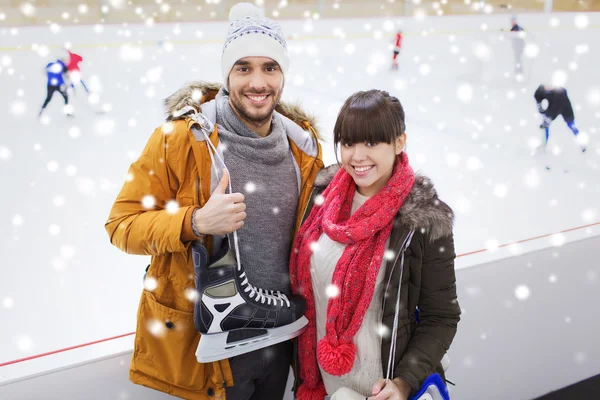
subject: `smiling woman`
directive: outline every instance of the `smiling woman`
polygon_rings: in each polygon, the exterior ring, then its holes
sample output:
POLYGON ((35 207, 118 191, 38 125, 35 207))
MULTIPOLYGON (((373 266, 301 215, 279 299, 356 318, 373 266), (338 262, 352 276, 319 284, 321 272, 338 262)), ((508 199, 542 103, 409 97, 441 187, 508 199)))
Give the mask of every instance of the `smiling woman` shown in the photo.
MULTIPOLYGON (((300 376, 304 379, 296 394, 299 400, 322 398, 326 394, 345 398, 348 389, 374 400, 385 399, 406 400, 433 379, 443 382, 435 372, 444 375, 441 361, 455 335, 460 313, 456 295, 454 263, 455 254, 452 229, 453 211, 439 199, 430 179, 415 174, 404 151, 406 139, 404 110, 398 99, 381 90, 356 92, 346 100, 338 116, 334 129, 334 147, 341 145, 341 168, 334 166, 318 174, 313 196, 314 206, 296 238, 290 264, 292 290, 305 298, 309 328, 298 340, 300 376)), ((441 382, 440 391, 446 392, 445 384, 441 382)))

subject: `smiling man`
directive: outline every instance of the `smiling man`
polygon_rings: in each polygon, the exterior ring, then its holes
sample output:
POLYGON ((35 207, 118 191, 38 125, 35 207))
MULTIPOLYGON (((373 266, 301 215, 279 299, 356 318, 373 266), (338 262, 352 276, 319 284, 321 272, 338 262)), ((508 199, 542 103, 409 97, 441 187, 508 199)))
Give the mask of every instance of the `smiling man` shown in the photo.
MULTIPOLYGON (((289 260, 293 237, 305 212, 317 172, 323 167, 320 145, 313 121, 297 107, 288 106, 280 102, 289 61, 285 38, 278 24, 264 17, 258 8, 248 3, 240 3, 230 10, 230 24, 221 59, 223 85, 197 81, 186 85, 166 99, 167 123, 156 129, 138 160, 131 165, 127 180, 113 206, 106 227, 112 243, 127 253, 152 256, 139 308, 134 352, 129 378, 136 383, 191 400, 226 399, 238 400, 283 398, 292 357, 292 344, 286 341, 228 359, 199 364, 195 352, 211 340, 211 336, 201 336, 194 326, 194 305, 197 297, 191 242, 200 240, 215 253, 226 243, 225 236, 237 230, 241 262, 247 280, 261 295, 246 301, 246 305, 260 298, 281 299, 290 294, 289 260), (206 138, 216 147, 216 157, 206 138), (226 192, 230 179, 233 193, 226 192), (222 159, 229 172, 224 174, 222 159)), ((226 333, 235 329, 238 339, 244 328, 273 328, 272 313, 245 315, 243 305, 215 311, 210 319, 224 321, 218 328, 226 333)))

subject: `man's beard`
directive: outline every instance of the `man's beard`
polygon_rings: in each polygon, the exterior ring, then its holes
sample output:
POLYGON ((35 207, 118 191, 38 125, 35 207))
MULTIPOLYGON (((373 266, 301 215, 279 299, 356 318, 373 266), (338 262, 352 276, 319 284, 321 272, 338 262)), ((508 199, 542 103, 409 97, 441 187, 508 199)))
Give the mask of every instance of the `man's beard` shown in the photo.
POLYGON ((251 93, 249 94, 262 95, 266 95, 268 94, 270 98, 274 98, 274 100, 266 111, 257 115, 250 112, 244 105, 242 101, 236 101, 245 97, 244 95, 240 95, 233 99, 232 99, 230 95, 231 103, 232 107, 238 115, 238 116, 256 126, 261 126, 265 124, 272 117, 273 113, 279 102, 281 95, 281 91, 276 99, 274 97, 274 93, 267 92, 263 93, 251 93))

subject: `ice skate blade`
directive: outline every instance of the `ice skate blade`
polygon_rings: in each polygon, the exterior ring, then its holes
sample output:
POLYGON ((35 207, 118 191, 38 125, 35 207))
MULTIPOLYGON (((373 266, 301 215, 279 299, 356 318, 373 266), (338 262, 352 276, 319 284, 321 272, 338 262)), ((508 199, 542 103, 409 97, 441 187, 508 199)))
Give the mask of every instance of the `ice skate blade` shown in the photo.
POLYGON ((196 358, 199 363, 205 363, 217 361, 247 353, 295 338, 305 331, 309 321, 304 316, 291 324, 276 328, 269 329, 267 334, 255 337, 242 341, 234 343, 227 343, 228 332, 202 335, 196 353, 196 358))

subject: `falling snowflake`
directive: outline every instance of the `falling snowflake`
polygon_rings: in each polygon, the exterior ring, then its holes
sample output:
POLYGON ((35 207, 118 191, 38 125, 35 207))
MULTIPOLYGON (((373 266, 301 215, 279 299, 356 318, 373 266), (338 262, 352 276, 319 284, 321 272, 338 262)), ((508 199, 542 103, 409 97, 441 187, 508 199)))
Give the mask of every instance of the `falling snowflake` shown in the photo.
POLYGON ((496 239, 490 239, 486 241, 485 246, 488 251, 493 252, 497 250, 499 248, 500 244, 496 239))
POLYGON ((579 29, 584 29, 588 27, 589 23, 589 19, 587 15, 584 14, 580 14, 575 16, 574 21, 575 26, 579 29))
POLYGON ((62 196, 58 195, 53 197, 53 203, 56 207, 60 207, 64 205, 65 203, 65 198, 62 196))
POLYGON ((170 214, 176 214, 180 207, 177 201, 175 200, 171 200, 166 203, 166 211, 170 214))
POLYGON ((173 132, 174 130, 174 124, 170 122, 166 122, 168 123, 163 124, 161 128, 164 134, 169 134, 173 132))
POLYGON ((144 279, 144 286, 145 290, 147 290, 151 292, 155 290, 158 286, 158 282, 156 278, 148 276, 144 279))
POLYGON ((586 223, 591 223, 595 221, 597 217, 598 213, 598 209, 586 209, 582 211, 581 216, 582 220, 586 223))
POLYGON ((68 132, 69 136, 74 139, 79 137, 81 135, 81 131, 79 127, 74 126, 70 128, 68 132))
POLYGON ((253 193, 257 190, 257 186, 255 183, 251 182, 247 182, 245 186, 244 185, 245 192, 249 193, 253 193))
POLYGON ((12 157, 12 152, 7 147, 1 146, 0 147, 0 160, 5 161, 9 161, 12 157))
POLYGON ((156 337, 161 338, 165 336, 166 335, 166 331, 167 329, 165 323, 162 322, 158 320, 154 319, 147 322, 147 328, 152 335, 156 337))
POLYGON ((151 209, 154 208, 156 204, 156 200, 154 196, 150 195, 145 195, 142 199, 142 206, 147 209, 151 209))
POLYGON ((11 219, 12 224, 16 227, 22 226, 24 221, 22 216, 18 214, 14 216, 13 215, 12 221, 11 219))
POLYGON ((540 184, 541 180, 539 175, 536 169, 532 168, 525 174, 523 178, 523 182, 527 187, 531 188, 538 187, 540 184))
POLYGON ((428 64, 421 64, 419 67, 419 71, 421 75, 426 76, 430 74, 431 72, 431 66, 428 64))
POLYGON ((150 82, 157 82, 161 80, 163 69, 162 67, 158 66, 159 67, 150 68, 150 69, 146 71, 146 77, 149 83, 150 82))
POLYGON ((13 307, 15 302, 13 301, 15 300, 10 297, 5 297, 2 301, 2 305, 4 308, 9 309, 13 307))
POLYGON ((66 269, 66 264, 64 260, 60 258, 55 258, 52 263, 53 268, 57 271, 65 271, 66 269))
POLYGON ((27 104, 22 101, 16 101, 11 105, 11 110, 12 114, 17 115, 15 116, 23 115, 27 109, 26 105, 27 104))
POLYGON ((121 46, 119 54, 121 60, 127 62, 133 62, 140 61, 143 57, 144 53, 142 47, 126 44, 121 46))
POLYGON ((567 81, 567 73, 563 70, 558 70, 553 73, 552 78, 552 85, 557 86, 564 86, 567 81))
POLYGON ((58 163, 55 161, 50 161, 47 163, 47 167, 50 172, 56 172, 58 169, 58 163))
POLYGON ((191 302, 196 302, 200 297, 200 295, 196 289, 192 288, 186 288, 184 292, 184 294, 187 300, 191 302))
POLYGON ((461 214, 466 214, 470 212, 472 207, 472 203, 471 200, 464 196, 459 196, 456 201, 455 203, 456 211, 461 214))
POLYGON ((325 292, 326 296, 331 299, 331 298, 335 298, 339 296, 340 292, 340 290, 338 286, 333 284, 331 284, 326 287, 325 292))
POLYGON ((457 153, 449 153, 446 158, 446 163, 447 161, 448 166, 453 167, 457 167, 461 160, 461 156, 457 153))
POLYGON ((102 136, 106 136, 112 134, 114 130, 115 126, 115 121, 111 119, 102 119, 95 123, 95 131, 98 135, 102 136))
POLYGON ((388 338, 391 336, 391 332, 390 328, 386 325, 380 322, 381 323, 378 323, 376 327, 376 334, 382 338, 388 338))
POLYGON ((566 240, 566 236, 565 235, 561 233, 559 233, 552 235, 550 238, 550 242, 553 247, 559 247, 565 244, 566 240))
POLYGON ((593 88, 588 91, 587 96, 587 101, 593 106, 600 106, 600 89, 596 88, 593 88))
POLYGON ((51 224, 48 229, 49 234, 53 236, 57 236, 61 231, 61 227, 59 225, 55 224, 51 224))
POLYGON ((477 42, 473 49, 473 51, 474 55, 479 59, 483 61, 486 61, 490 59, 492 53, 490 48, 486 44, 482 42, 477 42))
POLYGON ((65 169, 65 173, 69 176, 73 176, 77 175, 77 167, 73 165, 67 165, 67 167, 65 169))
POLYGON ((528 286, 524 285, 520 285, 516 287, 515 292, 515 296, 518 300, 522 301, 527 300, 530 296, 530 290, 528 286))
POLYGON ((320 249, 319 244, 316 242, 312 242, 309 247, 312 252, 314 253, 319 251, 320 249))
POLYGON ((66 259, 71 259, 73 258, 75 254, 75 250, 73 246, 69 245, 63 245, 60 250, 62 257, 66 259))
POLYGON ((470 156, 467 160, 467 166, 468 170, 473 171, 475 171, 480 169, 484 166, 483 165, 481 161, 478 157, 474 156, 470 156))
POLYGON ((508 186, 504 184, 498 184, 494 186, 494 190, 493 191, 495 196, 499 197, 500 198, 504 198, 507 196, 508 192, 508 186))
POLYGON ((463 365, 467 368, 470 368, 474 366, 475 362, 474 357, 470 356, 466 356, 463 361, 463 365))
POLYGON ((587 360, 587 356, 585 353, 581 352, 577 352, 574 357, 575 361, 577 364, 581 364, 585 362, 587 360))
POLYGON ((34 347, 34 343, 32 339, 28 336, 22 336, 17 339, 17 347, 21 352, 25 352, 27 353, 32 351, 34 347))
POLYGON ((31 17, 36 13, 36 9, 32 4, 28 3, 23 3, 22 5, 21 3, 20 9, 24 16, 31 17))
POLYGON ((468 84, 461 84, 457 89, 457 96, 462 102, 467 103, 471 101, 473 96, 473 91, 472 87, 468 84))
POLYGON ((550 283, 556 283, 558 279, 556 275, 555 274, 551 274, 548 279, 550 283))
POLYGON ((353 55, 356 50, 356 45, 352 43, 349 43, 345 45, 344 48, 345 53, 349 54, 351 55, 352 53, 353 55))

